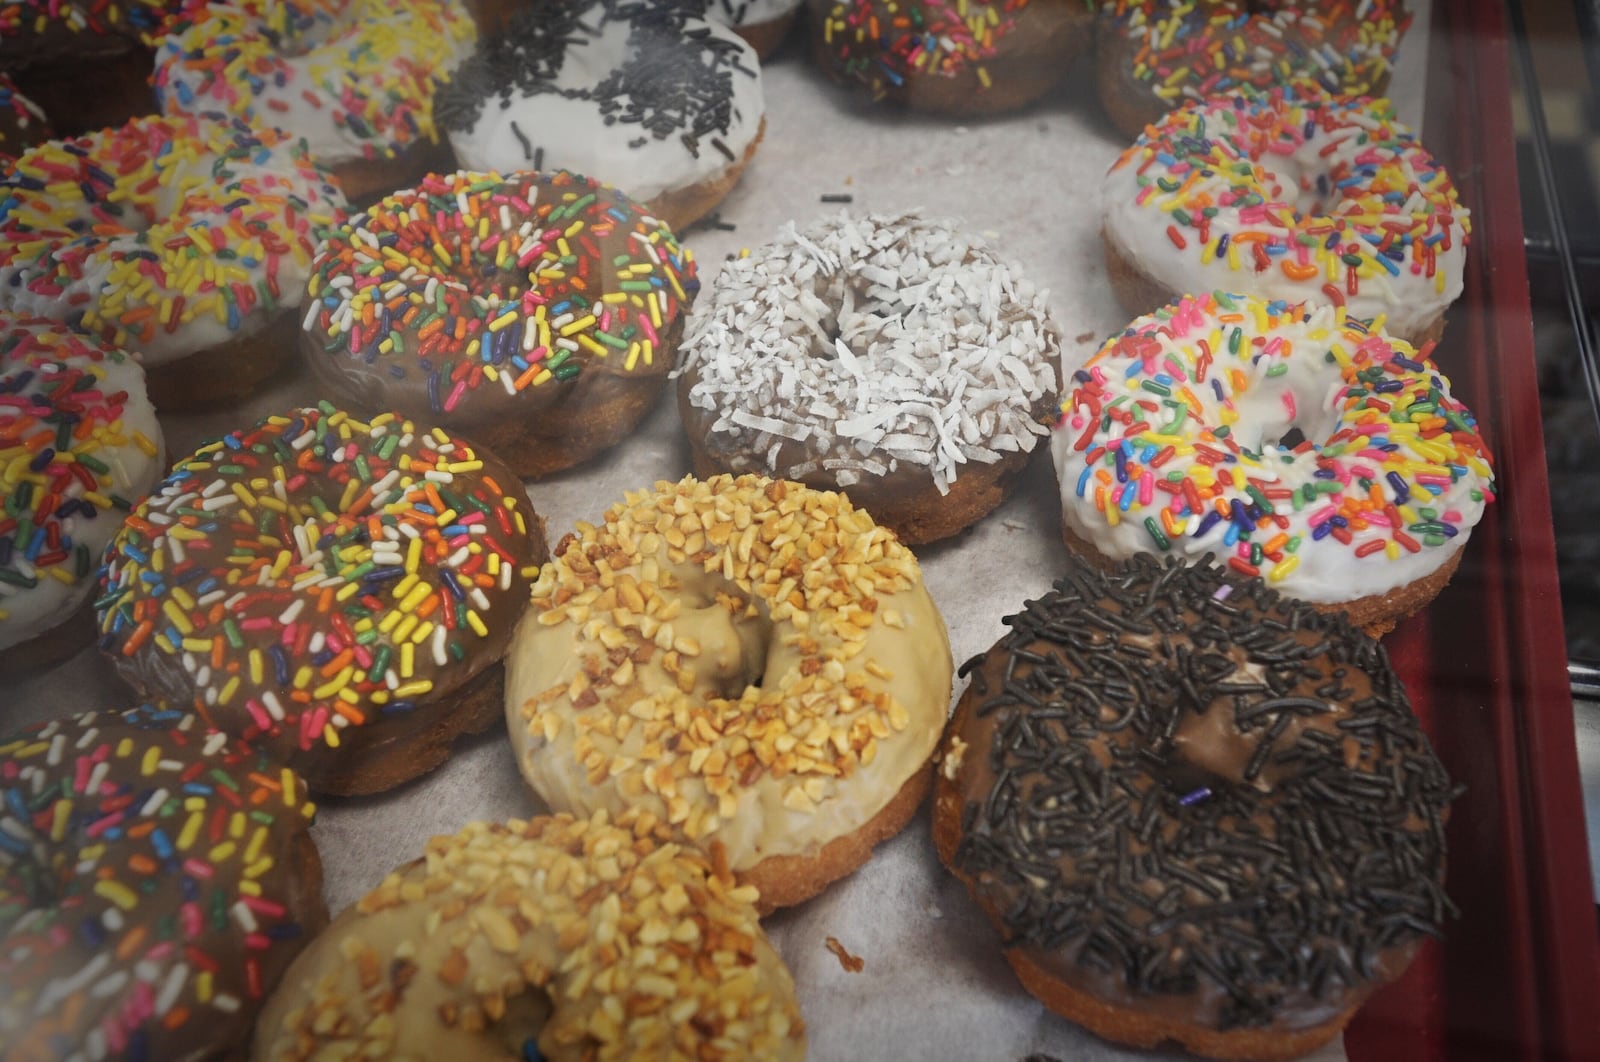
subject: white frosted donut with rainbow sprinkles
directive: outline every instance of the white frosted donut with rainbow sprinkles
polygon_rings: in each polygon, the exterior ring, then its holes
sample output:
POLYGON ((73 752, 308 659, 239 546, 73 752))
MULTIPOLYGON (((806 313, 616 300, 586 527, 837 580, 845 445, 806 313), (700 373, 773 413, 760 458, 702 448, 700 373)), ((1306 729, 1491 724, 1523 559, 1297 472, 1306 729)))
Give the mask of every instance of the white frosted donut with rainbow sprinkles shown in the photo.
POLYGON ((1352 314, 1414 344, 1437 337, 1444 311, 1460 295, 1469 216, 1447 174, 1383 99, 1328 96, 1310 85, 1265 94, 1220 96, 1167 115, 1134 143, 1111 168, 1102 185, 1103 231, 1112 279, 1128 312, 1145 313, 1185 292, 1224 290, 1296 302, 1346 306, 1352 314))
POLYGON ((1072 547, 1114 561, 1142 552, 1196 557, 1212 553, 1290 596, 1350 612, 1353 622, 1380 633, 1427 602, 1446 581, 1493 491, 1491 460, 1471 412, 1452 396, 1449 382, 1422 351, 1367 328, 1338 307, 1307 307, 1220 294, 1184 299, 1130 324, 1073 375, 1052 446, 1061 492, 1064 537, 1072 547))

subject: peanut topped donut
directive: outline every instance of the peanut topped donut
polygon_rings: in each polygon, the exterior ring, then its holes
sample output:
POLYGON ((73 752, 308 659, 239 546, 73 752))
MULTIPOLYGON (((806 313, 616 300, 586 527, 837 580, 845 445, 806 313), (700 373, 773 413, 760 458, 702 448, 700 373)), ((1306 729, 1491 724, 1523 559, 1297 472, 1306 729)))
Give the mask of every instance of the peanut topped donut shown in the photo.
POLYGON ((615 186, 679 232, 715 206, 732 189, 753 154, 764 129, 765 113, 759 65, 753 49, 725 26, 702 18, 703 9, 691 0, 543 0, 514 14, 503 33, 484 42, 439 95, 437 115, 463 168, 480 171, 569 170, 615 186))
POLYGON ((297 1062, 317 1058, 516 1058, 557 1062, 647 1059, 799 1061, 805 1055, 805 1033, 791 977, 758 924, 750 887, 737 885, 695 850, 661 842, 637 814, 614 825, 601 813, 585 821, 562 815, 503 824, 473 823, 454 836, 433 837, 423 857, 401 867, 334 921, 291 968, 259 1021, 252 1056, 264 1062, 297 1062))
POLYGON ((0 1038, 8 1062, 103 1058, 185 1060, 243 1057, 257 1011, 295 955, 328 920, 321 896, 321 865, 308 831, 314 808, 294 772, 203 727, 192 713, 142 707, 120 712, 90 713, 0 736, 0 1038))
POLYGON ((942 860, 968 888, 1004 938, 1005 955, 1024 986, 1050 1009, 1108 1039, 1141 1048, 1173 1040, 1196 1053, 1223 1059, 1287 1060, 1308 1052, 1335 1037, 1370 994, 1402 974, 1419 948, 1455 910, 1444 892, 1445 820, 1453 789, 1381 647, 1343 622, 1208 563, 1191 567, 1144 557, 1112 574, 1080 570, 1006 620, 1012 631, 962 668, 973 676, 951 722, 934 797, 934 839, 942 860))
POLYGON ((981 241, 965 235, 959 222, 910 214, 827 219, 800 230, 791 222, 774 243, 724 265, 710 299, 692 318, 680 369, 679 402, 698 474, 753 472, 846 492, 876 520, 913 545, 950 536, 989 512, 1008 495, 1055 414, 1059 383, 1059 337, 1042 292, 981 241))
POLYGON ((162 431, 146 395, 143 372, 128 354, 101 345, 54 322, 0 316, 0 496, 6 500, 0 515, 0 672, 47 667, 93 642, 92 599, 101 552, 117 531, 123 515, 157 483, 162 473, 162 431))
POLYGON ((1382 320, 1382 329, 1415 345, 1440 337, 1445 310, 1461 293, 1470 218, 1447 174, 1383 100, 1329 97, 1309 85, 1252 96, 1221 96, 1170 114, 1140 136, 1109 170, 1102 187, 1103 233, 1112 283, 1129 314, 1146 313, 1189 292, 1230 291, 1286 301, 1346 306, 1354 317, 1382 320))
POLYGON ((107 552, 98 612, 103 647, 124 679, 147 696, 198 714, 220 729, 268 749, 302 774, 316 791, 355 795, 387 789, 437 766, 458 734, 483 730, 497 716, 502 683, 498 663, 524 605, 531 576, 546 556, 543 528, 511 472, 488 452, 388 413, 364 423, 326 405, 275 416, 209 444, 179 463, 154 494, 136 508, 107 552))
POLYGON ((640 206, 607 185, 568 173, 497 175, 463 172, 427 178, 418 188, 393 194, 328 235, 313 264, 301 347, 314 373, 338 398, 368 410, 395 409, 459 431, 496 451, 521 476, 542 476, 570 466, 623 439, 654 404, 672 367, 687 302, 699 289, 693 257, 662 223, 644 215, 640 206))
POLYGON ((224 112, 255 125, 281 128, 305 142, 313 157, 331 169, 352 201, 363 202, 420 178, 430 170, 448 168, 449 153, 441 146, 431 110, 437 85, 473 50, 476 27, 460 0, 245 0, 202 7, 187 27, 166 40, 159 49, 154 84, 166 113, 224 112))
POLYGON ((1132 138, 1179 104, 1251 88, 1266 89, 1306 78, 1333 94, 1381 95, 1388 83, 1393 56, 1411 19, 1402 0, 1107 0, 1099 5, 1096 27, 1096 77, 1102 105, 1122 133, 1132 138))
POLYGON ((507 718, 522 774, 550 807, 575 813, 632 808, 704 849, 759 891, 764 909, 799 903, 865 862, 875 844, 899 831, 914 813, 931 780, 926 766, 942 727, 950 695, 950 653, 944 623, 923 586, 916 560, 899 542, 841 496, 756 477, 659 484, 607 510, 600 525, 579 524, 533 589, 533 606, 508 657, 507 718))
POLYGON ((139 356, 147 370, 153 401, 162 410, 218 401, 248 393, 292 354, 292 336, 313 250, 322 230, 342 212, 345 200, 308 157, 302 144, 275 130, 253 130, 238 122, 185 116, 144 118, 76 140, 47 143, 27 152, 0 179, 0 309, 62 321, 139 356))
POLYGON ((830 78, 875 100, 886 100, 926 110, 955 114, 987 114, 1024 106, 1052 89, 1092 41, 1093 21, 1089 7, 1082 3, 1053 0, 811 0, 813 56, 830 78))
POLYGON ((1287 595, 1350 614, 1351 622, 1379 635, 1426 604, 1447 582, 1493 490, 1491 459, 1473 418, 1429 357, 1330 308, 1314 309, 1220 295, 1188 298, 1129 325, 1075 374, 1052 445, 1060 485, 1064 537, 1078 551, 1113 561, 1148 551, 1194 558, 1213 552, 1245 575, 1259 575, 1287 595))

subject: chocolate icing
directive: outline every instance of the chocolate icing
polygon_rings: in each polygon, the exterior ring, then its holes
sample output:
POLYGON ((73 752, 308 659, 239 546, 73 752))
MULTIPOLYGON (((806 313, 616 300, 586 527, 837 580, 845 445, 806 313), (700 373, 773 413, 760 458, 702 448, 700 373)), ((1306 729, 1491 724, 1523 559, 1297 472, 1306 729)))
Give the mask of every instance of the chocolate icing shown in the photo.
POLYGON ((1006 621, 1012 633, 963 668, 974 675, 950 728, 937 817, 959 815, 961 839, 950 860, 1013 947, 1071 986, 1131 1010, 1217 1028, 1303 1028, 1322 1023, 1404 970, 1416 946, 1455 911, 1443 890, 1444 818, 1453 787, 1421 731, 1383 649, 1347 624, 1206 563, 1193 569, 1141 557, 1115 574, 1077 570, 1006 621))

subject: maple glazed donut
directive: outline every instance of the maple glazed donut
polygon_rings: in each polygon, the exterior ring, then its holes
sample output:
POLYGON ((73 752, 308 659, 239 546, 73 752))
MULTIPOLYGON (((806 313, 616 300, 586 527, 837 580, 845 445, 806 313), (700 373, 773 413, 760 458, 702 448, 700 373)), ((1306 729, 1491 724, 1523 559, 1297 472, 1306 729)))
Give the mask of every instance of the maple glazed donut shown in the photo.
POLYGON ((514 14, 502 33, 486 40, 439 93, 436 115, 464 169, 498 172, 568 170, 613 185, 679 233, 718 204, 731 190, 755 152, 766 122, 760 68, 753 49, 725 26, 702 18, 698 6, 688 2, 639 3, 634 0, 546 0, 514 14))
POLYGON ((364 423, 326 405, 271 417, 205 446, 178 464, 153 495, 135 509, 107 551, 98 606, 102 646, 121 676, 146 697, 195 712, 220 729, 269 750, 304 776, 313 790, 341 795, 372 793, 398 785, 439 765, 458 734, 484 730, 498 714, 502 685, 501 657, 525 605, 531 575, 547 555, 542 526, 512 474, 496 457, 443 433, 386 413, 364 423))
POLYGON ((758 58, 764 61, 781 45, 800 15, 804 0, 705 0, 705 18, 729 27, 755 50, 758 58))
POLYGON ((1144 557, 1112 574, 1080 569, 1007 620, 1011 633, 962 668, 973 676, 948 729, 935 790, 933 832, 940 858, 992 919, 1022 985, 1053 1011, 1112 1041, 1146 1048, 1173 1040, 1197 1054, 1226 1059, 1287 1060, 1335 1038, 1370 993, 1401 975, 1424 940, 1456 911, 1444 892, 1445 818, 1454 787, 1427 742, 1382 648, 1346 623, 1212 565, 1190 566, 1144 557))
POLYGON ((952 536, 996 507, 1015 487, 1033 451, 1055 419, 1059 392, 1059 334, 1040 291, 982 241, 965 235, 959 222, 911 214, 832 218, 799 229, 791 222, 774 243, 724 265, 708 299, 692 316, 679 370, 679 405, 698 475, 751 472, 843 492, 911 545, 952 536))
POLYGON ((321 895, 321 864, 308 830, 314 809, 294 772, 204 726, 193 714, 143 707, 125 711, 84 714, 0 736, 0 1038, 11 1062, 64 1059, 188 1059, 242 1057, 256 1013, 297 952, 328 921, 321 895))
POLYGON ((159 49, 154 84, 163 109, 169 113, 223 112, 255 125, 280 128, 305 141, 313 157, 330 169, 351 201, 363 203, 419 179, 431 170, 450 168, 450 156, 435 127, 432 110, 437 85, 470 53, 476 40, 476 26, 460 0, 248 0, 205 6, 184 29, 168 38, 159 49))
POLYGON ((1423 351, 1365 328, 1339 308, 1307 308, 1220 295, 1188 298, 1131 324, 1076 372, 1051 446, 1060 483, 1064 538, 1079 555, 1111 561, 1150 551, 1192 558, 1213 552, 1242 574, 1262 577, 1282 593, 1349 614, 1352 623, 1378 635, 1427 604, 1446 584, 1493 491, 1491 458, 1470 411, 1452 396, 1447 380, 1423 351))
POLYGON ((634 494, 567 538, 539 579, 507 660, 507 719, 521 771, 536 793, 554 809, 578 814, 634 808, 706 850, 759 892, 763 910, 799 903, 865 862, 875 844, 897 833, 914 813, 931 782, 927 764, 945 719, 952 675, 946 627, 923 586, 916 559, 889 533, 839 495, 754 476, 690 479, 634 494))
POLYGON ((700 289, 692 256, 662 224, 614 189, 569 173, 498 175, 464 173, 428 177, 419 188, 391 195, 328 235, 314 261, 300 346, 315 376, 339 399, 370 411, 392 409, 465 434, 498 454, 521 477, 539 477, 569 467, 622 440, 654 406, 673 364, 687 302, 700 289))
POLYGON ((1277 0, 1111 0, 1098 6, 1095 33, 1096 79, 1102 105, 1120 131, 1132 138, 1175 106, 1213 96, 1310 80, 1331 94, 1381 95, 1388 84, 1393 56, 1411 19, 1402 0, 1318 0, 1312 3, 1277 0))
POLYGON ((1023 106, 1041 97, 1060 82, 1075 59, 1089 49, 1093 33, 1093 17, 1087 4, 1054 0, 810 0, 812 48, 817 63, 832 80, 870 98, 948 114, 989 114, 1023 106))
POLYGON ((1305 87, 1253 96, 1223 96, 1171 113, 1140 137, 1109 170, 1102 188, 1103 234, 1110 276, 1122 305, 1131 314, 1147 313, 1189 292, 1227 291, 1297 302, 1341 304, 1362 320, 1381 319, 1384 330, 1415 345, 1441 336, 1446 308, 1461 294, 1470 218, 1447 174, 1395 115, 1389 101, 1331 97, 1305 87))
POLYGON ((568 1062, 629 1059, 803 1059, 807 1042, 791 976, 759 925, 748 886, 737 885, 694 849, 660 841, 633 816, 615 824, 599 813, 587 821, 560 815, 502 824, 471 823, 456 835, 431 837, 423 857, 397 869, 331 924, 291 968, 261 1016, 252 1057, 270 1062, 329 1057, 510 1057, 568 1062))
POLYGON ((119 527, 123 516, 161 478, 163 435, 145 391, 143 372, 128 354, 105 347, 54 322, 0 316, 0 497, 6 500, 0 515, 0 674, 49 667, 94 641, 92 600, 101 553, 119 527))
POLYGON ((308 157, 302 144, 275 130, 256 130, 226 119, 154 116, 74 140, 47 143, 23 154, 0 178, 0 310, 55 319, 137 355, 146 369, 151 398, 163 413, 245 396, 292 357, 297 316, 316 239, 344 208, 344 198, 308 157))

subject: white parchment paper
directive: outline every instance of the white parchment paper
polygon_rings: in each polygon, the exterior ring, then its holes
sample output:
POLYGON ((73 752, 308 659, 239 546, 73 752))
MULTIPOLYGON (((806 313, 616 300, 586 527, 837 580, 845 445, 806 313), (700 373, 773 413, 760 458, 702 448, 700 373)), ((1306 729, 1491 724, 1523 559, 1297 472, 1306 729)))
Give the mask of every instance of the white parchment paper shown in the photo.
MULTIPOLYGON (((1099 178, 1126 144, 1100 115, 1085 62, 1058 91, 1022 113, 969 124, 861 106, 823 82, 796 37, 764 69, 768 115, 766 137, 742 180, 718 211, 734 232, 700 225, 685 233, 709 287, 726 256, 768 240, 784 222, 836 211, 895 211, 915 206, 956 217, 987 235, 1044 288, 1063 334, 1068 370, 1127 322, 1106 281, 1096 205, 1099 178), (821 204, 822 195, 851 195, 849 207, 821 204)), ((1039 1053, 1063 1060, 1168 1057, 1112 1047, 1047 1012, 1021 989, 998 952, 998 936, 933 854, 926 808, 901 835, 880 847, 867 865, 808 904, 770 917, 765 926, 794 973, 814 1059, 1012 1060, 1039 1053), (849 974, 824 944, 831 935, 866 963, 863 971, 849 974)), ((509 743, 499 729, 460 744, 443 768, 381 797, 322 801, 314 833, 323 857, 328 905, 336 913, 371 888, 394 866, 419 854, 427 838, 479 819, 526 817, 542 810, 520 780, 509 743)), ((1045 590, 1069 561, 1060 542, 1055 483, 1046 453, 1039 455, 1017 496, 965 534, 917 551, 933 598, 944 613, 957 663, 987 649, 1004 631, 999 620, 1045 590)), ((554 543, 580 519, 594 520, 626 491, 687 474, 691 466, 674 402, 668 397, 629 441, 587 465, 528 488, 554 543)), ((92 648, 59 668, 0 691, 0 729, 90 709, 126 706, 131 696, 92 648)), ((202 441, 319 396, 309 378, 295 372, 241 408, 163 419, 170 455, 186 454, 202 441)), ((1403 43, 1390 93, 1413 128, 1420 122, 1427 57, 1428 4, 1413 2, 1415 25, 1403 43)), ((1345 1057, 1337 1042, 1313 1057, 1323 1061, 1345 1057)))

